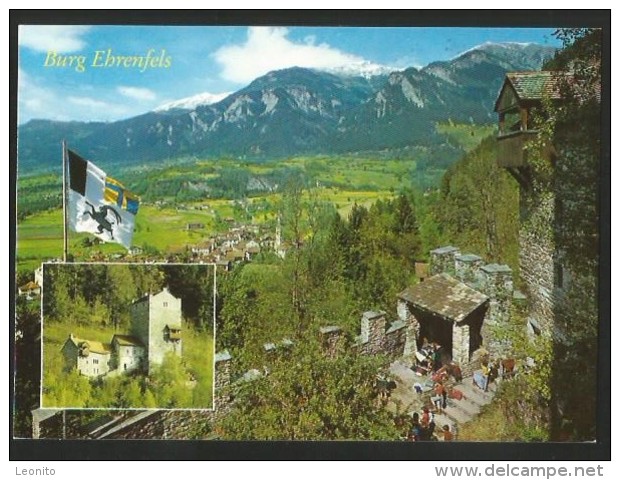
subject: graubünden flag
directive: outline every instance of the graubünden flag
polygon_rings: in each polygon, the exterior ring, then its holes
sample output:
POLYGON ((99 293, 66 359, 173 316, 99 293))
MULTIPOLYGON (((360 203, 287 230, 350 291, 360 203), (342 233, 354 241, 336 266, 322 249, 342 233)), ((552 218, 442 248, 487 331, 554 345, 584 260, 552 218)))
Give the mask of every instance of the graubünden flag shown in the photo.
POLYGON ((136 215, 139 207, 139 198, 130 192, 118 181, 110 177, 102 170, 93 163, 82 158, 71 150, 67 150, 69 167, 68 202, 68 224, 73 231, 91 233, 104 241, 120 243, 128 249, 131 247, 136 215))

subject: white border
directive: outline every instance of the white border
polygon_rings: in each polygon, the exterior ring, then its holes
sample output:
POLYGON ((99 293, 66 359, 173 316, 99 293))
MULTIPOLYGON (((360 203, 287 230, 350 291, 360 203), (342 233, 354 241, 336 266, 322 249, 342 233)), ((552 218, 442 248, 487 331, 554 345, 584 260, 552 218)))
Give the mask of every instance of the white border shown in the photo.
MULTIPOLYGON (((116 408, 104 407, 100 408, 94 407, 89 408, 71 407, 45 407, 42 405, 43 393, 43 364, 44 354, 43 350, 44 340, 44 322, 43 307, 44 285, 41 285, 40 311, 41 331, 40 355, 41 353, 40 370, 39 409, 46 410, 79 411, 180 411, 215 412, 215 381, 216 327, 216 316, 217 300, 216 279, 217 265, 213 263, 165 263, 161 262, 157 263, 121 262, 48 262, 41 263, 43 270, 43 278, 45 278, 45 265, 60 265, 64 266, 83 265, 103 265, 108 266, 113 265, 136 266, 148 267, 153 266, 172 266, 213 267, 213 347, 212 370, 212 406, 209 408, 116 408)), ((17 363, 15 366, 16 370, 20 367, 17 363)))

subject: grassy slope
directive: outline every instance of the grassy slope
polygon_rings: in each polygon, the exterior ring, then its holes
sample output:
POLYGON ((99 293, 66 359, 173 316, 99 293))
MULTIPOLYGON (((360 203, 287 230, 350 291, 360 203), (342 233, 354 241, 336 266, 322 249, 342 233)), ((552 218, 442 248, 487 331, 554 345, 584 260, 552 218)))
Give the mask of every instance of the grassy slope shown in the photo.
MULTIPOLYGON (((183 340, 183 360, 188 370, 197 380, 199 384, 195 389, 209 394, 196 395, 197 402, 191 408, 211 408, 212 402, 214 345, 213 338, 210 334, 203 332, 197 332, 191 329, 185 329, 183 340)), ((43 363, 42 382, 45 389, 47 378, 58 378, 58 374, 64 364, 61 349, 71 332, 79 338, 109 343, 114 333, 111 328, 102 328, 91 325, 68 325, 60 323, 48 323, 43 326, 43 363)), ((44 395, 42 405, 48 407, 56 406, 48 404, 44 395)), ((62 405, 69 407, 73 405, 62 405)))
POLYGON ((436 131, 441 134, 444 134, 449 141, 456 144, 466 151, 470 151, 480 143, 485 138, 497 131, 496 125, 478 125, 456 124, 449 122, 447 123, 438 123, 436 126, 436 131))

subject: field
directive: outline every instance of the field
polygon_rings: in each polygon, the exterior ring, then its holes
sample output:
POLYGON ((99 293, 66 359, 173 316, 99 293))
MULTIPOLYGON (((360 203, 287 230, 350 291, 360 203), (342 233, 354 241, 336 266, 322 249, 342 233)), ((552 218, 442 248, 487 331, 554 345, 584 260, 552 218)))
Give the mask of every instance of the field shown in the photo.
MULTIPOLYGON (((182 252, 186 248, 200 243, 216 233, 226 231, 229 227, 225 219, 233 219, 238 222, 260 224, 275 218, 280 195, 273 193, 255 193, 243 203, 234 200, 221 198, 207 198, 184 202, 177 202, 170 198, 157 202, 143 202, 137 215, 133 245, 163 253, 182 252), (200 223, 203 227, 191 231, 186 227, 191 223, 200 223)), ((251 169, 254 174, 266 175, 284 167, 298 167, 302 170, 321 170, 316 176, 313 187, 313 197, 321 201, 333 203, 342 215, 346 216, 354 203, 369 205, 379 198, 390 198, 399 190, 408 186, 404 179, 409 166, 403 162, 392 161, 387 165, 382 162, 367 160, 357 163, 352 160, 342 160, 330 163, 330 159, 306 159, 302 158, 276 164, 254 165, 251 169)), ((33 270, 43 261, 62 257, 63 240, 62 209, 56 209, 34 213, 19 222, 17 236, 17 269, 22 270, 33 270)), ((94 247, 86 246, 84 242, 90 235, 69 232, 69 252, 77 260, 91 260, 90 255, 95 251, 105 255, 124 254, 124 248, 115 244, 101 244, 94 247)), ((166 170, 161 174, 169 178, 172 174, 166 170)), ((227 168, 234 167, 232 162, 226 162, 227 168)))

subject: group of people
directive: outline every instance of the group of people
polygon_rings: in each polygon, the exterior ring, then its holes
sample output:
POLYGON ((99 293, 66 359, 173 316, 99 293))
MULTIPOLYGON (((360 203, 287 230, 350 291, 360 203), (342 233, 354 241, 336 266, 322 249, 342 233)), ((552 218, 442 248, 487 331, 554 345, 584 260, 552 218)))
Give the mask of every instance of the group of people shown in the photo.
POLYGON ((488 357, 481 359, 481 368, 474 372, 473 379, 474 385, 487 392, 489 384, 499 378, 509 378, 515 375, 516 365, 515 360, 511 358, 505 359, 498 359, 492 362, 488 357))
POLYGON ((454 435, 449 425, 444 425, 439 433, 436 433, 436 426, 434 414, 430 410, 428 407, 424 407, 421 417, 418 412, 414 412, 412 416, 411 427, 408 434, 408 441, 438 441, 441 435, 443 441, 454 441, 454 435))
POLYGON ((419 376, 431 375, 436 382, 438 378, 447 378, 447 376, 453 376, 458 383, 462 380, 462 373, 460 368, 456 363, 452 362, 444 363, 442 359, 442 347, 438 344, 434 342, 430 342, 425 338, 421 347, 415 353, 415 364, 411 367, 419 376))
POLYGON ((422 375, 428 374, 432 372, 435 372, 442 367, 441 354, 441 346, 435 343, 430 343, 424 338, 422 347, 415 353, 416 359, 416 363, 413 368, 413 370, 422 375))

